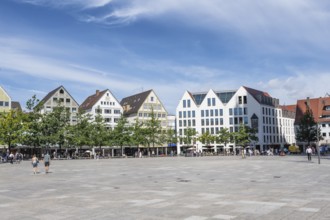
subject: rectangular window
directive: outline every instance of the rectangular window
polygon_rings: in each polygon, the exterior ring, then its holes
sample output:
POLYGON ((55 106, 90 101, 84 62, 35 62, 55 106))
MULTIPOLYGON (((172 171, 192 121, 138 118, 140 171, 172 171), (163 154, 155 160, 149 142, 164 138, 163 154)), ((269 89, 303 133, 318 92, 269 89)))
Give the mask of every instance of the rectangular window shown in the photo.
POLYGON ((204 120, 205 119, 201 119, 201 125, 204 126, 205 125, 204 120))
POLYGON ((201 110, 201 117, 204 117, 204 110, 201 110))
POLYGON ((194 119, 195 115, 195 110, 193 110, 192 112, 192 116, 194 119))
POLYGON ((4 106, 4 102, 2 101, 0 101, 0 106, 4 106))
POLYGON ((182 127, 182 120, 179 120, 179 127, 182 127))
POLYGON ((209 117, 209 110, 205 110, 205 113, 206 117, 209 117))
POLYGON ((68 97, 66 100, 66 103, 70 103, 71 101, 68 97))
POLYGON ((223 116, 223 109, 220 109, 219 112, 220 114, 218 115, 223 116))
POLYGON ((215 98, 212 98, 212 106, 215 106, 215 98))
POLYGON ((217 135, 219 132, 219 128, 217 126, 215 131, 217 135))
POLYGON ((139 113, 139 117, 142 117, 144 115, 141 113, 139 113))
POLYGON ((217 118, 215 118, 215 125, 219 125, 219 119, 217 118))
POLYGON ((243 96, 243 103, 246 104, 247 104, 247 96, 243 96))
POLYGON ((192 117, 191 116, 191 111, 188 111, 188 118, 192 117))
POLYGON ((202 128, 202 134, 206 133, 205 132, 205 128, 202 128))
POLYGON ((206 119, 206 126, 209 126, 209 119, 206 119))
POLYGON ((215 109, 214 111, 214 115, 217 116, 218 116, 218 109, 215 109))
POLYGON ((186 100, 183 100, 183 108, 186 108, 186 100))
POLYGON ((262 113, 265 114, 265 110, 263 106, 262 109, 262 113))
POLYGON ((230 133, 233 133, 234 129, 233 131, 233 127, 230 127, 230 133))
POLYGON ((234 121, 235 125, 240 124, 238 122, 238 118, 236 117, 235 116, 234 121))
POLYGON ((111 118, 105 118, 105 122, 108 123, 112 122, 111 121, 111 118))
POLYGON ((187 107, 190 108, 191 106, 191 101, 189 100, 187 100, 187 107))
POLYGON ((220 125, 223 125, 223 118, 220 118, 220 125))
POLYGON ((239 108, 238 110, 239 110, 238 114, 239 112, 239 115, 243 115, 243 108, 239 108))
POLYGON ((208 106, 211 106, 211 98, 208 98, 207 101, 208 106))
POLYGON ((234 108, 234 114, 235 116, 238 115, 238 108, 234 108))
POLYGON ((196 126, 196 123, 194 118, 192 121, 192 126, 196 126))
POLYGON ((214 128, 212 126, 211 130, 211 134, 214 134, 214 128))
POLYGON ((233 125, 233 118, 230 118, 230 125, 233 125))
POLYGON ((213 125, 214 125, 214 119, 212 117, 210 120, 210 124, 213 125))
POLYGON ((185 120, 183 120, 183 124, 185 128, 187 125, 187 121, 185 120))
POLYGON ((210 110, 210 116, 213 117, 213 110, 210 110))
POLYGON ((244 124, 247 125, 248 123, 248 117, 244 117, 243 120, 244 120, 244 124))
POLYGON ((154 101, 154 97, 152 95, 150 98, 151 103, 152 102, 154 101))
POLYGON ((239 96, 238 99, 238 104, 242 104, 242 96, 239 96))
POLYGON ((248 108, 244 107, 244 115, 247 115, 248 113, 247 109, 248 108))
POLYGON ((120 110, 114 110, 114 114, 121 114, 120 110))
POLYGON ((325 137, 326 137, 326 133, 322 133, 322 136, 325 137))
POLYGON ((183 118, 186 118, 186 111, 183 111, 183 118))
POLYGON ((233 109, 231 108, 229 108, 229 115, 233 115, 233 109))
POLYGON ((326 124, 322 124, 322 127, 326 127, 326 124))
POLYGON ((77 112, 77 108, 72 108, 72 112, 77 112))
POLYGON ((191 127, 191 120, 188 120, 188 127, 191 127))
POLYGON ((53 99, 54 102, 57 102, 58 100, 55 96, 53 99))
POLYGON ((182 111, 179 111, 179 118, 182 118, 182 111))
POLYGON ((111 109, 105 109, 104 112, 106 114, 111 114, 111 109))

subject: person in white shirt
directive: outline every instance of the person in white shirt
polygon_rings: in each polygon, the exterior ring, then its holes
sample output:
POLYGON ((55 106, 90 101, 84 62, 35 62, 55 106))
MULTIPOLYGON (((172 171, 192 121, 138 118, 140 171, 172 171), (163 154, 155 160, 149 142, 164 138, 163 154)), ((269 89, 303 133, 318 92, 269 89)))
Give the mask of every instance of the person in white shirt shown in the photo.
POLYGON ((311 161, 312 157, 311 159, 312 151, 312 150, 310 146, 308 146, 307 150, 306 148, 306 152, 308 159, 308 161, 311 161))

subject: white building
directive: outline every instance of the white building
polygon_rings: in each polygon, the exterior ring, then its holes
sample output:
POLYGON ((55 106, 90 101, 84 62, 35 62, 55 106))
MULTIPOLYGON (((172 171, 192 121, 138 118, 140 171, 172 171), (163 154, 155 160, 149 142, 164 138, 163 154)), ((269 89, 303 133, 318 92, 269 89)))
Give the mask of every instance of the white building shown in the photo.
POLYGON ((85 114, 89 114, 91 115, 91 119, 94 120, 97 114, 99 114, 103 117, 107 127, 112 129, 116 126, 118 121, 123 113, 123 109, 119 102, 114 96, 109 89, 107 89, 103 91, 96 90, 96 93, 90 96, 81 104, 80 109, 84 111, 85 114))
MULTIPOLYGON (((250 144, 261 150, 265 150, 271 147, 277 149, 295 142, 294 127, 294 113, 290 114, 286 109, 284 114, 282 109, 279 105, 279 100, 271 97, 268 93, 249 88, 242 86, 238 90, 232 91, 215 91, 211 89, 207 92, 191 93, 186 91, 180 101, 176 111, 176 117, 177 133, 178 137, 184 137, 188 127, 196 130, 198 136, 208 131, 211 135, 217 135, 220 129, 227 128, 231 132, 238 131, 240 124, 244 124, 257 130, 257 134, 259 142, 250 144)), ((185 143, 181 140, 177 145, 177 149, 178 153, 193 145, 199 151, 204 149, 203 144, 195 139, 190 143, 185 143)), ((212 148, 215 152, 223 149, 223 143, 212 143, 212 148)), ((235 151, 236 147, 235 142, 228 145, 235 151)))

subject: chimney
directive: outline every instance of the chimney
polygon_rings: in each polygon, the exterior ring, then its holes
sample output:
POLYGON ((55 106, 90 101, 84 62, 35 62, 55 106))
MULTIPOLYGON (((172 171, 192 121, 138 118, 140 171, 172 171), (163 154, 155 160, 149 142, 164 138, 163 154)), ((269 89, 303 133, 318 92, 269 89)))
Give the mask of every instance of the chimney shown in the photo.
POLYGON ((96 96, 98 96, 100 92, 99 90, 96 90, 96 96))

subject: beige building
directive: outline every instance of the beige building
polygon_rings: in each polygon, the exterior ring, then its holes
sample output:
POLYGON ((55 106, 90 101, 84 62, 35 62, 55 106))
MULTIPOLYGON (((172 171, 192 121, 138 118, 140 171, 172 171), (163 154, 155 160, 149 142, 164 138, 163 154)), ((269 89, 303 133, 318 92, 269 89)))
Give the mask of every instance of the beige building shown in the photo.
POLYGON ((5 90, 0 86, 0 112, 7 112, 11 109, 15 110, 22 111, 22 109, 20 103, 16 101, 12 101, 11 98, 5 90))
POLYGON ((0 112, 8 112, 11 108, 11 98, 5 90, 0 86, 0 112))
POLYGON ((70 124, 75 124, 77 121, 77 115, 79 107, 79 105, 75 100, 63 86, 60 86, 47 94, 40 102, 39 104, 43 105, 42 106, 40 110, 40 114, 45 114, 52 111, 55 106, 56 108, 59 104, 64 107, 68 108, 71 114, 70 117, 70 124))
POLYGON ((162 129, 166 129, 168 126, 168 114, 162 103, 156 94, 153 90, 149 90, 144 92, 127 97, 122 99, 120 103, 123 107, 124 115, 130 123, 134 123, 137 118, 140 122, 147 121, 151 119, 151 113, 153 108, 156 117, 160 120, 162 129))

